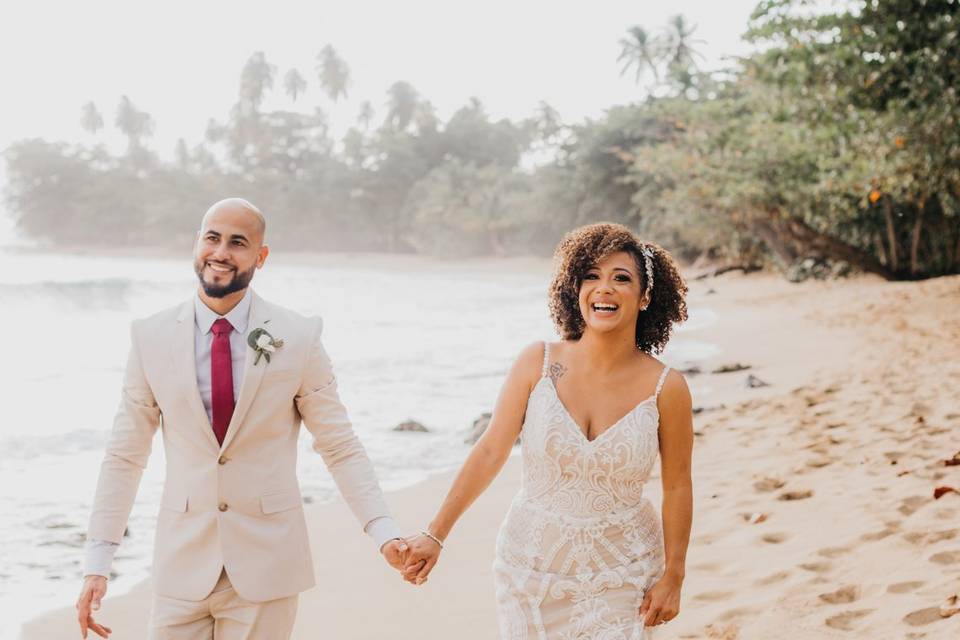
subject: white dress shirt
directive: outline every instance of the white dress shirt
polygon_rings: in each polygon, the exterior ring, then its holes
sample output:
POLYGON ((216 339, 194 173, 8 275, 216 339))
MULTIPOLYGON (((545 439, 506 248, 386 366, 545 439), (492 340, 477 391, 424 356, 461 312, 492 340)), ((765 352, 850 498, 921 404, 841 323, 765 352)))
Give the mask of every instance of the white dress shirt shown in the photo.
MULTIPOLYGON (((209 421, 212 425, 212 397, 211 354, 213 339, 212 326, 217 319, 224 318, 232 325, 233 331, 229 334, 234 394, 234 403, 238 399, 242 383, 247 350, 246 339, 251 301, 251 293, 249 287, 240 302, 223 317, 204 304, 198 293, 195 298, 195 360, 197 385, 209 421)), ((97 575, 109 577, 113 559, 119 544, 89 538, 86 543, 86 558, 84 566, 84 575, 97 575)), ((379 549, 389 540, 402 536, 393 518, 383 516, 372 520, 365 525, 364 531, 373 538, 379 549)))

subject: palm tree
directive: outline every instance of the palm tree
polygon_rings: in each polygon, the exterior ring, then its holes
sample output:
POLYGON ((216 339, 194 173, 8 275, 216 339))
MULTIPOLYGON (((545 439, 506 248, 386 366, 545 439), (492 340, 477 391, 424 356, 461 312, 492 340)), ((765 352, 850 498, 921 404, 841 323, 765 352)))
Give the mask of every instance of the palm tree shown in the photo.
POLYGON ((631 68, 635 68, 635 82, 639 82, 645 71, 650 70, 653 74, 656 82, 659 82, 659 75, 657 67, 661 47, 661 43, 655 38, 651 37, 649 33, 641 26, 634 26, 628 29, 627 36, 620 39, 621 51, 617 61, 624 63, 621 72, 621 76, 627 73, 631 68))
POLYGON ((273 87, 276 72, 276 68, 268 62, 263 52, 255 52, 247 61, 241 73, 240 99, 242 104, 246 106, 251 112, 256 112, 262 102, 267 91, 273 87))
POLYGON ((538 106, 535 117, 535 128, 537 132, 537 137, 541 140, 547 140, 557 133, 562 127, 562 120, 559 112, 545 101, 541 101, 538 106))
POLYGON ((347 63, 340 57, 332 46, 328 44, 320 52, 317 57, 317 65, 316 69, 321 87, 328 97, 335 103, 342 97, 347 97, 347 90, 350 80, 350 72, 347 63))
POLYGON ((128 150, 133 151, 141 147, 141 139, 152 135, 154 124, 153 119, 148 113, 138 110, 125 94, 118 105, 115 121, 115 125, 128 139, 128 150))
POLYGON ((368 131, 371 124, 375 116, 373 105, 368 101, 364 101, 360 106, 357 119, 359 124, 361 124, 364 132, 368 131))
POLYGON ((404 81, 397 81, 388 90, 388 113, 385 121, 399 130, 405 130, 411 122, 415 114, 419 100, 419 95, 412 85, 404 81))
POLYGON ((299 96, 305 91, 307 84, 304 78, 297 69, 292 68, 284 75, 284 90, 294 103, 296 102, 299 96))
POLYGON ((82 108, 81 125, 83 129, 92 135, 95 135, 104 126, 104 122, 102 116, 92 101, 85 104, 82 108))
POLYGON ((693 40, 691 37, 696 30, 696 26, 689 26, 683 15, 677 14, 668 21, 665 37, 665 53, 667 57, 667 73, 671 80, 685 90, 692 86, 697 69, 696 58, 704 58, 701 54, 694 49, 694 44, 702 44, 703 40, 693 40))

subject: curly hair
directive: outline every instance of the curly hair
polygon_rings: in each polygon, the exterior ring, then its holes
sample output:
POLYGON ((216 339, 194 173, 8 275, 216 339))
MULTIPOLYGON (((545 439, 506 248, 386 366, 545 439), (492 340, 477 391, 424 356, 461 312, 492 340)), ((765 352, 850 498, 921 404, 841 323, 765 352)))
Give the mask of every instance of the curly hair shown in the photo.
POLYGON ((688 288, 673 257, 657 244, 643 241, 621 224, 599 223, 580 227, 565 235, 554 252, 554 273, 549 289, 549 303, 550 313, 559 334, 566 340, 578 340, 582 335, 586 325, 579 308, 579 291, 586 272, 609 255, 619 252, 627 252, 634 257, 641 280, 641 288, 646 289, 647 279, 643 249, 648 248, 652 255, 653 286, 648 307, 638 314, 635 336, 637 348, 647 353, 661 353, 668 341, 674 324, 687 320, 686 295, 688 288))

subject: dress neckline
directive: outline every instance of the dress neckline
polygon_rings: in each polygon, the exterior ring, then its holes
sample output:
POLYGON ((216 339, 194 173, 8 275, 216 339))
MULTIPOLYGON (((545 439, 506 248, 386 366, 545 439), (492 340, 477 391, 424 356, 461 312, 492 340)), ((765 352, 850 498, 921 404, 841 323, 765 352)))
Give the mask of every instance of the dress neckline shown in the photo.
POLYGON ((598 442, 602 439, 610 432, 615 430, 641 407, 653 401, 654 410, 659 417, 659 411, 656 402, 658 395, 656 392, 641 401, 612 424, 608 426, 592 439, 590 439, 579 424, 573 417, 560 397, 555 384, 550 376, 543 376, 540 381, 547 381, 559 406, 562 410, 570 425, 577 433, 585 444, 593 444, 598 442))

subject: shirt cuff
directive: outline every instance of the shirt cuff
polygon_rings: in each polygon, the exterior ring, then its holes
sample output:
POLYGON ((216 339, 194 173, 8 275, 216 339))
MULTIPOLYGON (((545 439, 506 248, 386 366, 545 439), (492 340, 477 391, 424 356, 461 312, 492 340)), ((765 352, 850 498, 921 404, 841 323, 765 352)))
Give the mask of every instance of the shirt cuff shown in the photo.
POLYGON ((91 575, 98 575, 109 579, 113 559, 119 544, 107 541, 92 539, 86 540, 86 556, 83 568, 83 573, 84 577, 91 575))
POLYGON ((382 548, 385 543, 393 539, 403 537, 398 527, 393 519, 388 516, 383 516, 371 520, 366 526, 364 530, 367 534, 371 536, 376 544, 378 549, 382 548))

